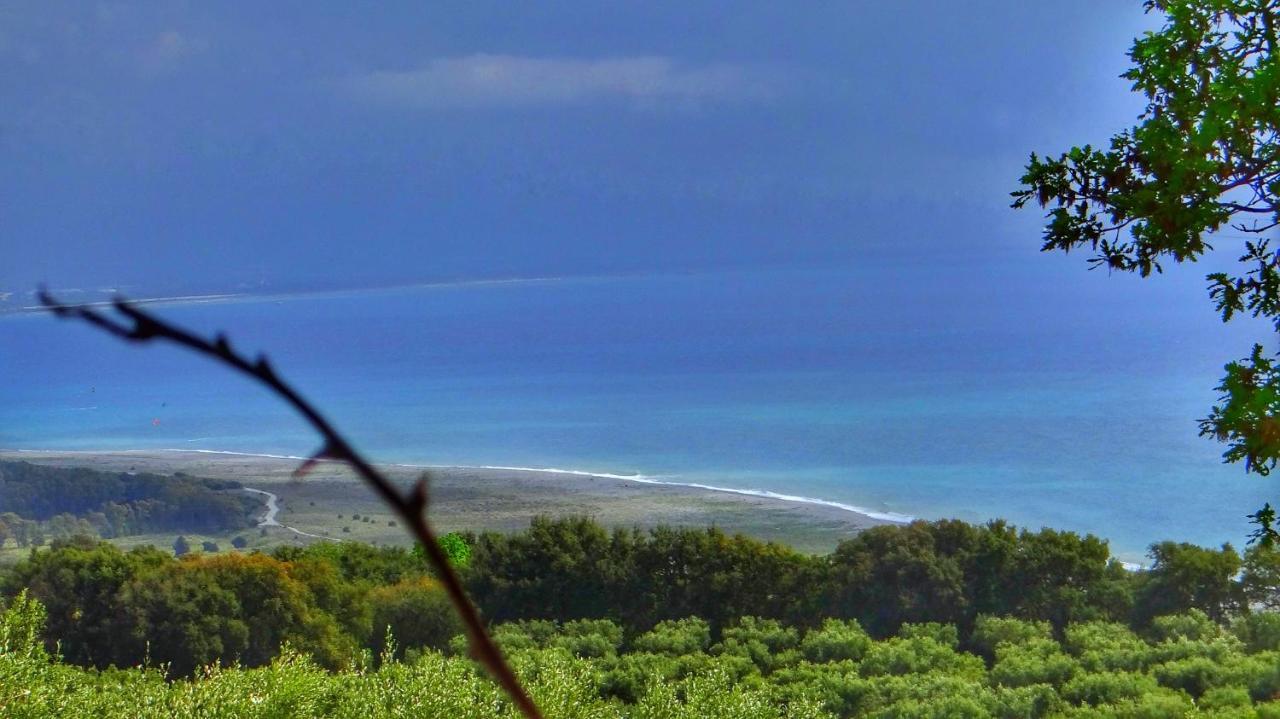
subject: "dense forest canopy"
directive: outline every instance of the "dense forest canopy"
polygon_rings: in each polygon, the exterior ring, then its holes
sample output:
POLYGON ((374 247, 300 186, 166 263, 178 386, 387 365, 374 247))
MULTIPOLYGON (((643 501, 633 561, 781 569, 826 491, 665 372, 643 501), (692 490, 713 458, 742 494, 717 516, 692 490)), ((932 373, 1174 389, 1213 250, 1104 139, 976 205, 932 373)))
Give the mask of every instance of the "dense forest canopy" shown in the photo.
MULTIPOLYGON (((981 617, 1007 617, 1042 623, 1060 640, 1074 623, 1111 622, 1147 636, 1162 616, 1194 611, 1221 627, 1280 604, 1280 550, 1254 545, 1242 556, 1229 546, 1217 549, 1167 542, 1152 547, 1153 566, 1149 571, 1129 572, 1108 556, 1105 542, 1067 532, 1018 530, 997 521, 982 527, 951 520, 879 527, 844 542, 828 556, 803 555, 784 546, 706 529, 608 530, 587 519, 536 519, 524 533, 452 536, 470 550, 457 569, 489 622, 608 620, 632 638, 666 623, 698 618, 717 643, 745 616, 777 621, 796 630, 817 629, 827 620, 854 621, 874 639, 895 636, 904 625, 946 624, 963 647, 978 648, 973 637, 981 617)), ((346 665, 366 650, 383 653, 388 628, 403 650, 446 649, 459 628, 442 590, 413 551, 350 542, 279 548, 270 553, 173 554, 147 546, 125 552, 106 542, 83 538, 58 542, 12 567, 0 585, 6 597, 25 592, 45 605, 48 615, 43 637, 66 661, 99 668, 135 666, 147 659, 166 663, 176 676, 212 663, 260 666, 276 656, 286 642, 332 670, 346 665)))
POLYGON ((19 546, 40 545, 46 535, 64 538, 77 534, 91 534, 107 538, 162 532, 214 533, 251 526, 253 513, 261 508, 260 502, 240 492, 242 485, 234 481, 190 477, 180 473, 172 476, 127 472, 108 472, 82 467, 56 467, 17 461, 0 461, 0 546, 11 540, 19 546))
MULTIPOLYGON (((1259 544, 1245 553, 1172 543, 1155 545, 1151 571, 1127 572, 1108 557, 1105 542, 1068 533, 1019 531, 996 522, 983 528, 952 521, 875 528, 821 557, 710 529, 607 530, 586 519, 539 520, 520 534, 454 535, 471 550, 461 569, 497 640, 549 716, 610 717, 748 716, 753 717, 1280 717, 1280 613, 1264 610, 1280 601, 1280 553, 1259 544)), ((33 553, 3 580, 8 610, 0 621, 0 705, 26 716, 207 716, 200 707, 219 706, 220 716, 398 716, 408 708, 423 716, 510 716, 510 707, 471 659, 443 589, 410 550, 353 543, 322 543, 265 553, 174 556, 151 547, 125 551, 85 537, 33 553)))

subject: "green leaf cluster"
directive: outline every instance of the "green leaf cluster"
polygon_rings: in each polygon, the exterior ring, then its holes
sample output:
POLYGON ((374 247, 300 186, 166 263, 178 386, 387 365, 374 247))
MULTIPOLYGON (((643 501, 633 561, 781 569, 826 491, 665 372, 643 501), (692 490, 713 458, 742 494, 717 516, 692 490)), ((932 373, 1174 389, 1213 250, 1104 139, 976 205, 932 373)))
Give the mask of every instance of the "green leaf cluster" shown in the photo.
MULTIPOLYGON (((1164 15, 1161 27, 1138 38, 1129 53, 1131 66, 1123 75, 1147 102, 1137 124, 1114 135, 1106 148, 1078 146, 1054 156, 1032 154, 1012 200, 1015 209, 1034 204, 1046 209, 1043 251, 1089 250, 1091 267, 1146 275, 1161 272, 1166 264, 1196 261, 1213 250, 1213 242, 1240 246, 1237 269, 1207 275, 1209 296, 1225 322, 1242 313, 1264 319, 1280 330, 1280 259, 1271 241, 1280 222, 1280 58, 1276 55, 1280 8, 1273 0, 1146 0, 1147 11, 1164 15)), ((1273 359, 1258 344, 1248 358, 1227 364, 1218 402, 1200 423, 1201 433, 1226 443, 1225 461, 1244 460, 1246 470, 1268 475, 1280 459, 1280 382, 1273 359)), ((1259 526, 1252 538, 1270 543, 1280 537, 1270 503, 1250 517, 1259 526)))

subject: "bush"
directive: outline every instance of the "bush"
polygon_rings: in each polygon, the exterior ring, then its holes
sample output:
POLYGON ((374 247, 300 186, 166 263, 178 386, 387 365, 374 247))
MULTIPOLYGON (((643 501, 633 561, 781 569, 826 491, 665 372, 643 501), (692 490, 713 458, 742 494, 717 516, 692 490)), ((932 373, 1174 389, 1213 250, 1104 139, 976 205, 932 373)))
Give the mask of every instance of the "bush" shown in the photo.
POLYGON ((1156 692, 1158 685, 1154 678, 1145 674, 1120 672, 1081 674, 1075 677, 1064 685, 1061 691, 1062 698, 1074 703, 1095 705, 1112 704, 1139 699, 1145 695, 1156 692))
POLYGON ((579 657, 598 658, 615 656, 622 643, 623 633, 620 626, 609 620, 578 620, 565 623, 560 629, 559 633, 548 642, 548 646, 561 648, 579 657))
POLYGON ((800 646, 802 654, 811 662, 829 662, 843 660, 860 660, 873 641, 856 620, 842 621, 828 618, 820 629, 811 631, 806 634, 800 646))
POLYGON ((1180 639, 1205 641, 1222 636, 1223 632, 1221 627, 1203 612, 1197 609, 1193 609, 1185 613, 1156 617, 1152 623, 1151 635, 1158 641, 1172 641, 1180 639))
POLYGON ((1079 673, 1079 664, 1077 660, 1061 651, 1058 643, 1044 639, 1037 639, 1019 644, 1009 642, 1001 643, 996 650, 997 658, 990 672, 991 681, 997 685, 1009 687, 1023 687, 1038 684, 1047 684, 1058 688, 1079 673))
POLYGON ((1066 629, 1064 645, 1068 652, 1079 659, 1083 668, 1090 672, 1117 671, 1137 671, 1145 668, 1151 660, 1152 648, 1123 625, 1104 622, 1087 622, 1070 626, 1066 629))
POLYGON ((1183 691, 1196 699, 1210 689, 1224 684, 1229 675, 1228 668, 1208 657, 1199 656, 1164 663, 1153 667, 1152 672, 1161 685, 1174 689, 1183 691))
POLYGON ((798 660, 800 655, 795 650, 799 642, 798 632, 793 628, 783 626, 779 621, 752 617, 742 617, 736 625, 724 630, 722 641, 711 649, 712 654, 748 658, 763 672, 768 673, 779 667, 786 666, 798 660))
POLYGON ((1033 622, 1010 617, 984 616, 977 617, 969 643, 976 651, 990 660, 994 660, 998 646, 1002 644, 1024 644, 1037 640, 1053 640, 1052 629, 1048 622, 1033 622))
POLYGON ((1252 703, 1247 688, 1240 686, 1223 686, 1210 689, 1201 696, 1198 702, 1198 706, 1203 709, 1218 709, 1238 707, 1249 707, 1252 703))
POLYGON ((959 638, 958 631, 955 625, 932 622, 913 624, 903 624, 898 631, 898 635, 904 639, 921 638, 928 638, 954 649, 959 647, 959 638))
POLYGON ((957 653, 954 649, 931 638, 921 637, 907 639, 896 637, 870 645, 859 667, 861 676, 870 676, 937 673, 971 677, 983 677, 986 671, 984 661, 974 655, 957 653))
POLYGON ((631 644, 631 651, 676 656, 708 651, 711 643, 710 627, 704 619, 690 617, 685 619, 664 621, 659 623, 651 630, 635 638, 631 644))

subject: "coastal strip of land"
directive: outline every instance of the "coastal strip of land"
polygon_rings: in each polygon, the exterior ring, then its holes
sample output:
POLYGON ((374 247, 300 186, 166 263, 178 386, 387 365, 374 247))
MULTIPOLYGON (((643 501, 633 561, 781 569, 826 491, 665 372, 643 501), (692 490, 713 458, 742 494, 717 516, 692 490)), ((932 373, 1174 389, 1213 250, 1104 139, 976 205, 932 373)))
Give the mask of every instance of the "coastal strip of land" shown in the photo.
MULTIPOLYGON (((515 468, 441 467, 431 469, 386 464, 380 468, 393 480, 408 486, 426 471, 431 475, 431 518, 440 531, 512 531, 526 528, 533 517, 584 515, 613 527, 714 526, 726 532, 783 542, 803 551, 828 553, 837 543, 886 520, 844 508, 791 499, 735 493, 699 487, 648 483, 618 476, 515 468)), ((82 466, 107 471, 131 471, 230 479, 264 494, 264 532, 278 532, 281 542, 319 541, 323 539, 356 539, 373 543, 406 544, 409 538, 369 489, 342 464, 322 463, 302 481, 291 477, 299 462, 294 458, 173 450, 105 451, 0 451, 0 458, 61 466, 82 466)))

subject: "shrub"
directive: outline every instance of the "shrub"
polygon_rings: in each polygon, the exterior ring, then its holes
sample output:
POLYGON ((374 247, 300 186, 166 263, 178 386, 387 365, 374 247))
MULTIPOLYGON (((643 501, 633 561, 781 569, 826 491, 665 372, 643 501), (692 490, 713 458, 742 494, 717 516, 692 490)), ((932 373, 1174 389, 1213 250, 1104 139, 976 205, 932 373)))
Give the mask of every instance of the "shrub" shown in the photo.
POLYGON ((925 622, 927 623, 904 624, 899 627, 898 636, 905 639, 922 638, 928 638, 954 649, 959 647, 958 631, 955 625, 935 622, 925 622))
POLYGON ((860 660, 872 643, 869 636, 855 620, 843 621, 828 618, 820 629, 811 631, 806 634, 800 646, 802 654, 811 662, 827 662, 843 660, 860 660))
POLYGON ((635 638, 631 644, 632 651, 676 656, 708 651, 711 641, 710 628, 707 621, 694 617, 684 619, 663 621, 657 624, 653 629, 635 638))
POLYGON ((1036 639, 1022 644, 1002 643, 996 649, 997 658, 990 672, 991 681, 997 685, 1009 687, 1023 687, 1036 684, 1047 684, 1058 687, 1074 677, 1079 671, 1079 664, 1077 660, 1061 651, 1058 643, 1045 639, 1036 639))
POLYGON ((588 658, 598 658, 615 656, 622 643, 623 635, 622 628, 614 622, 607 620, 579 620, 564 623, 558 634, 549 641, 548 646, 561 648, 577 656, 588 658))
POLYGON ((1114 671, 1137 671, 1146 667, 1150 661, 1152 651, 1150 646, 1139 638, 1124 625, 1104 622, 1088 622, 1069 626, 1066 630, 1064 645, 1068 652, 1078 658, 1085 669, 1091 672, 1114 671))
POLYGON ((1201 696, 1198 702, 1198 706, 1203 709, 1219 709, 1235 707, 1249 707, 1252 702, 1247 688, 1240 686, 1222 686, 1210 689, 1201 696))
POLYGON ((724 630, 722 641, 710 649, 713 655, 728 655, 748 658, 763 672, 769 672, 798 660, 799 656, 795 649, 799 642, 798 632, 793 628, 784 626, 776 620, 751 617, 742 617, 736 625, 724 630))
POLYGON ((1153 667, 1152 673, 1163 686, 1183 691, 1194 697, 1199 697, 1209 689, 1223 684, 1229 675, 1227 667, 1207 657, 1199 656, 1163 663, 1153 667))
POLYGON ((1202 611, 1195 608, 1185 613, 1157 617, 1153 620, 1151 631, 1153 637, 1158 641, 1170 641, 1180 639, 1205 641, 1216 638, 1222 635, 1222 628, 1202 611))
POLYGON ((907 639, 896 637, 870 645, 859 667, 861 676, 869 676, 936 673, 982 678, 985 674, 985 664, 978 656, 959 653, 949 646, 942 644, 931 638, 920 637, 907 639))
POLYGON ((1036 622, 1007 617, 984 616, 977 617, 969 642, 976 651, 991 660, 995 659, 997 647, 1002 644, 1023 644, 1036 640, 1053 640, 1052 629, 1047 622, 1036 622))
POLYGON ((1061 691, 1062 698, 1074 703, 1096 705, 1111 704, 1138 699, 1157 690, 1158 685, 1155 679, 1149 675, 1132 672, 1115 672, 1080 674, 1065 684, 1061 691))

